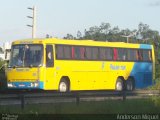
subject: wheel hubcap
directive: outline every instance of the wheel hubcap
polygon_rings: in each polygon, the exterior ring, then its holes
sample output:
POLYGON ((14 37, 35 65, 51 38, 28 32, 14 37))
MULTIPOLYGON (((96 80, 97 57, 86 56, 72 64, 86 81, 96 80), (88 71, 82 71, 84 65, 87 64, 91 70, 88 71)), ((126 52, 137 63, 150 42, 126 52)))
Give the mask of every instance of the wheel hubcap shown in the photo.
POLYGON ((67 90, 67 86, 65 82, 61 82, 60 85, 59 89, 60 87, 60 92, 66 92, 67 90))
POLYGON ((122 83, 121 82, 117 82, 116 87, 117 90, 120 91, 122 90, 122 83))
POLYGON ((127 85, 127 90, 132 90, 133 88, 132 82, 130 80, 127 85))

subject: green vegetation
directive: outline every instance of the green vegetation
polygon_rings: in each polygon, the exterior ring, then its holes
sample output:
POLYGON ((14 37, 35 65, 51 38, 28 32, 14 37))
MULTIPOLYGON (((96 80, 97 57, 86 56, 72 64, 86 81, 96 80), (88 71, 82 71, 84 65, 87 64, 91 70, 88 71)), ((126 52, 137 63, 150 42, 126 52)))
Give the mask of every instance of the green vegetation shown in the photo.
POLYGON ((156 78, 158 81, 158 78, 160 82, 160 64, 157 64, 156 67, 156 71, 155 69, 156 73, 156 78))
POLYGON ((0 60, 0 69, 2 66, 2 64, 3 66, 5 62, 2 60, 0 60))
POLYGON ((0 60, 0 90, 7 88, 6 87, 6 82, 5 69, 5 65, 4 67, 5 61, 0 60))
POLYGON ((152 99, 136 99, 134 100, 126 100, 125 102, 120 100, 109 100, 101 102, 82 102, 78 105, 75 104, 77 103, 64 103, 48 104, 30 105, 26 105, 24 110, 22 111, 20 107, 14 106, 1 106, 0 109, 0 113, 4 113, 19 114, 57 114, 107 114, 124 113, 128 114, 149 113, 160 113, 160 106, 156 106, 151 100, 152 99))
POLYGON ((84 30, 84 34, 82 34, 83 32, 79 31, 78 30, 77 35, 76 37, 68 33, 64 38, 65 39, 89 39, 97 41, 101 41, 118 42, 127 42, 127 38, 125 37, 121 37, 123 36, 121 35, 126 36, 130 35, 132 37, 129 37, 129 43, 141 43, 150 44, 154 44, 156 48, 157 48, 160 42, 160 36, 158 31, 154 30, 152 30, 149 26, 149 25, 143 23, 139 23, 138 28, 133 30, 128 29, 121 29, 117 26, 112 27, 110 23, 101 23, 101 25, 97 26, 93 26, 88 29, 88 30, 86 29, 84 30))
POLYGON ((0 47, 0 53, 4 53, 3 49, 0 47))

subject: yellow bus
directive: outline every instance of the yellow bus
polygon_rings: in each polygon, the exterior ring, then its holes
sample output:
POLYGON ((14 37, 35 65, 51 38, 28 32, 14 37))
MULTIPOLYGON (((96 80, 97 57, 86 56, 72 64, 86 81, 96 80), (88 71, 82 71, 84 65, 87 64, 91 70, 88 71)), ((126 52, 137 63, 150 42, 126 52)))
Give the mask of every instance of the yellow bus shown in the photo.
POLYGON ((11 56, 7 70, 7 84, 9 89, 32 89, 53 90, 57 90, 61 92, 73 91, 86 90, 118 90, 120 91, 125 89, 128 90, 133 90, 136 88, 145 88, 152 85, 155 75, 155 62, 154 49, 152 45, 142 44, 135 44, 119 42, 101 42, 89 40, 67 40, 52 38, 47 39, 39 39, 23 40, 13 41, 11 51, 11 56))

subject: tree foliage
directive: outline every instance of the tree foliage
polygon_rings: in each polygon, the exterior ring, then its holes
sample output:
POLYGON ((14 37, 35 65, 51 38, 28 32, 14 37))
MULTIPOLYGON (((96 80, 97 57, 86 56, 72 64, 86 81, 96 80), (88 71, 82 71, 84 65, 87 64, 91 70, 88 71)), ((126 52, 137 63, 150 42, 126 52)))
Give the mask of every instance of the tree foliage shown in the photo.
POLYGON ((2 48, 0 46, 0 53, 3 53, 4 52, 2 48))
POLYGON ((155 30, 153 30, 149 27, 150 26, 141 22, 137 27, 137 29, 131 30, 127 28, 128 29, 121 29, 117 26, 112 27, 110 23, 105 23, 104 22, 99 25, 99 26, 93 26, 88 29, 89 30, 85 29, 83 35, 81 31, 78 31, 76 37, 72 36, 74 35, 68 34, 63 38, 66 39, 89 39, 97 41, 101 41, 118 42, 126 42, 127 38, 122 36, 130 36, 129 38, 129 42, 132 43, 145 43, 154 44, 157 49, 159 42, 160 44, 160 39, 159 32, 155 30))
POLYGON ((73 35, 69 34, 68 34, 63 38, 66 39, 70 39, 71 40, 75 38, 73 35))

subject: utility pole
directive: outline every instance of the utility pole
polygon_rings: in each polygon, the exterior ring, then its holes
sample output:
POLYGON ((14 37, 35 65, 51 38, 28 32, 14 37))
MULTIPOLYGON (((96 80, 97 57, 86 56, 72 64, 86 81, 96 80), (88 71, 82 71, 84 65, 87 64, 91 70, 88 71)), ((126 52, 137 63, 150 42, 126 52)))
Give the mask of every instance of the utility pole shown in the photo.
POLYGON ((32 28, 32 38, 35 38, 36 36, 36 6, 32 6, 34 7, 32 8, 29 7, 28 9, 33 11, 32 16, 27 16, 27 17, 32 19, 32 25, 27 25, 27 26, 32 28))
POLYGON ((127 38, 127 43, 129 43, 129 38, 132 36, 127 36, 121 35, 121 37, 123 37, 127 38))
POLYGON ((129 43, 129 38, 135 36, 137 32, 136 30, 135 32, 130 34, 131 35, 125 36, 126 35, 121 35, 121 37, 123 37, 127 38, 127 43, 129 43))

